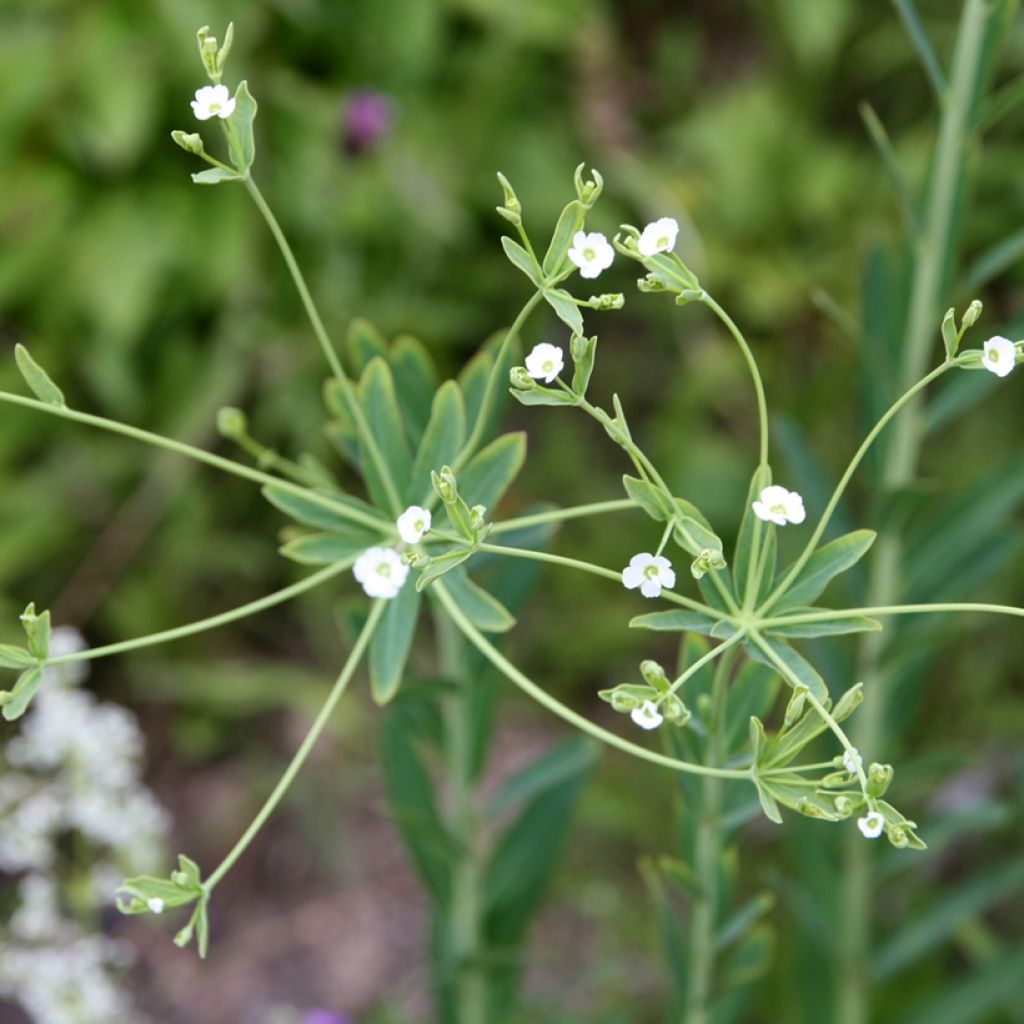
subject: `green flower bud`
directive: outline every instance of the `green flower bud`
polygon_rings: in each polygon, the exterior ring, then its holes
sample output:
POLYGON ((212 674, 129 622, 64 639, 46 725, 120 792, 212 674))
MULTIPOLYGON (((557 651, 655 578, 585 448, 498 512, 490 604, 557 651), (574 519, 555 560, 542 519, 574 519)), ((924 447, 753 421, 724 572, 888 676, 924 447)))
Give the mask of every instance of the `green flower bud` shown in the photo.
POLYGON ((414 568, 420 568, 430 563, 432 559, 422 553, 411 550, 406 550, 401 555, 402 561, 407 565, 414 568))
POLYGON ((976 299, 970 303, 961 320, 961 334, 967 329, 974 325, 980 317, 983 310, 983 305, 980 300, 976 299))
POLYGON ((691 565, 691 573, 694 579, 701 579, 708 571, 724 569, 727 563, 720 550, 712 549, 704 549, 691 565))
POLYGON ((624 304, 624 295, 621 293, 609 293, 596 296, 591 296, 588 301, 593 308, 600 310, 617 310, 623 308, 624 304))
POLYGON ((515 224, 521 223, 522 206, 510 182, 502 173, 498 172, 497 177, 504 194, 504 205, 497 208, 498 213, 511 222, 515 224))
POLYGON ((45 611, 38 615, 34 607, 34 603, 30 603, 20 617, 20 621, 24 629, 27 639, 27 645, 30 652, 37 660, 44 661, 48 658, 51 629, 50 612, 45 611))
POLYGON ((860 704, 863 700, 863 684, 858 682, 841 696, 835 707, 833 714, 834 719, 838 722, 845 720, 860 704))
POLYGON ((670 682, 662 666, 653 660, 644 660, 640 666, 640 671, 646 683, 659 692, 667 692, 670 687, 670 682))
POLYGON ((433 486, 437 494, 446 505, 453 504, 458 501, 458 494, 457 481, 450 467, 444 465, 439 473, 432 471, 431 476, 433 486))
POLYGON ((199 133, 187 133, 181 130, 176 130, 171 133, 172 139, 180 148, 189 153, 202 156, 205 152, 204 145, 199 133))
POLYGON ((887 828, 887 835, 890 842, 893 846, 899 849, 907 848, 910 844, 910 835, 906 829, 899 825, 895 825, 887 828))
POLYGON ((574 184, 579 201, 588 208, 593 206, 603 190, 603 178, 595 169, 590 170, 594 178, 585 180, 582 175, 585 164, 581 163, 576 169, 574 175, 574 184))
POLYGON ((834 805, 837 814, 844 818, 850 817, 857 808, 857 804, 849 797, 845 795, 840 795, 835 798, 834 805))
POLYGON ((217 428, 220 435, 230 440, 239 441, 248 436, 248 424, 247 417, 243 411, 233 407, 222 407, 217 414, 217 428))
POLYGON ((486 507, 482 505, 474 505, 470 511, 470 525, 475 530, 481 530, 485 525, 486 507))
POLYGON ((638 279, 637 284, 638 290, 645 293, 663 292, 668 290, 668 285, 657 275, 653 274, 649 274, 642 278, 638 279))
POLYGON ((802 714, 804 710, 806 694, 808 692, 803 687, 795 690, 790 699, 787 706, 784 718, 784 728, 790 727, 802 714))
POLYGON ((874 798, 881 797, 888 789, 893 777, 894 771, 891 765, 876 763, 872 763, 869 767, 866 774, 867 780, 867 793, 874 798))
POLYGON ((679 727, 685 726, 693 716, 690 711, 683 702, 673 694, 669 696, 664 700, 661 708, 664 718, 673 724, 679 727))

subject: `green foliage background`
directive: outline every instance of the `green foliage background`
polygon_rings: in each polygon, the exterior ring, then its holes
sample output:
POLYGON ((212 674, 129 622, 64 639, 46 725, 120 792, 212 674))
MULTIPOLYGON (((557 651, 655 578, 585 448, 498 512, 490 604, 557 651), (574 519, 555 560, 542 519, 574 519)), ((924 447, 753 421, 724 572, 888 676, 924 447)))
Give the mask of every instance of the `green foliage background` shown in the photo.
MULTIPOLYGON (((192 42, 197 25, 238 27, 229 80, 246 77, 260 104, 256 177, 277 210, 336 338, 354 316, 422 339, 449 373, 516 313, 526 294, 498 246, 496 169, 510 176, 537 235, 554 222, 580 159, 602 171, 607 183, 592 231, 670 214, 682 222, 681 252, 754 343, 775 415, 774 467, 820 509, 815 480, 833 481, 897 377, 893 363, 862 332, 898 334, 906 260, 898 204, 857 110, 865 100, 880 114, 913 185, 922 182, 936 123, 935 103, 894 6, 878 0, 730 0, 712 5, 651 0, 288 0, 207 4, 184 0, 0 0, 0 387, 19 390, 12 346, 26 342, 76 405, 207 446, 220 446, 213 419, 221 404, 246 408, 256 436, 288 455, 308 446, 330 458, 320 434, 323 365, 271 242, 241 189, 192 187, 190 159, 169 142, 172 128, 194 128, 187 100, 202 81, 192 42), (347 94, 369 87, 394 102, 395 128, 371 153, 347 154, 342 129, 347 94)), ((1001 621, 961 621, 900 634, 908 682, 899 692, 891 749, 869 753, 897 765, 896 786, 935 852, 883 856, 878 983, 888 985, 878 1020, 1021 1021, 1024 999, 1020 928, 1024 720, 1019 628, 1001 621)), ((242 603, 295 577, 275 549, 280 520, 254 489, 112 438, 4 408, 0 429, 0 639, 15 639, 18 612, 30 598, 98 644, 156 630, 242 603)), ((318 696, 344 645, 351 586, 227 631, 96 667, 102 691, 144 709, 165 793, 235 758, 238 801, 255 803, 291 743, 278 727, 282 709, 302 710, 318 696)), ((529 958, 551 956, 573 977, 535 980, 532 1020, 631 1022, 669 1019, 671 976, 637 858, 673 852, 672 779, 608 753, 587 791, 551 899, 551 934, 584 933, 587 963, 559 959, 541 933, 529 958)), ((754 457, 755 412, 736 352, 703 315, 636 294, 622 260, 599 283, 628 293, 625 311, 591 316, 602 338, 594 391, 618 390, 668 483, 695 499, 725 536, 735 531, 754 457)), ((1021 603, 1024 404, 1018 384, 965 378, 928 441, 920 483, 901 508, 916 527, 942 539, 922 556, 907 593, 1021 603), (987 537, 966 565, 956 553, 987 537)), ((833 980, 838 845, 826 826, 792 821, 783 831, 755 821, 740 844, 739 890, 773 892, 773 957, 745 1020, 824 1021, 833 980)), ((625 629, 634 597, 548 572, 510 643, 523 667, 567 702, 601 716, 595 691, 630 677, 641 657, 660 654, 625 629)), ((950 303, 986 299, 978 337, 1021 334, 1024 108, 1011 108, 971 155, 970 200, 950 303)), ((622 463, 597 429, 561 410, 514 410, 508 420, 529 430, 530 457, 506 508, 618 497, 622 463)), ((334 837, 318 831, 309 801, 336 798, 329 771, 341 765, 340 818, 375 777, 369 701, 361 694, 339 716, 340 761, 313 774, 288 814, 314 850, 308 869, 343 878, 334 837)), ((563 531, 558 549, 614 567, 656 538, 587 522, 563 531)), ((561 728, 510 697, 500 727, 515 742, 550 742, 561 728)), ((959 3, 921 4, 941 60, 951 51, 959 3)), ((1013 21, 996 79, 1009 82, 1024 68, 1024 27, 1013 21)), ((241 812, 206 827, 211 858, 229 842, 241 812)), ((538 313, 523 341, 564 340, 560 326, 538 313)), ((351 820, 341 843, 359 840, 351 820)))

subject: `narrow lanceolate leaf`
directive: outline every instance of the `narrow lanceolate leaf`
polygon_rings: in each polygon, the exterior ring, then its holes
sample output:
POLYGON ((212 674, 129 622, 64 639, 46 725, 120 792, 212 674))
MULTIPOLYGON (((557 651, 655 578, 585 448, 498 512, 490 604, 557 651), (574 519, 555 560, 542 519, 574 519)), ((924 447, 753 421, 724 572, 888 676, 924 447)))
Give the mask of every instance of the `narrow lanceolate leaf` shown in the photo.
POLYGON ((941 326, 941 334, 947 358, 951 359, 956 355, 960 340, 957 330, 955 319, 955 310, 951 307, 945 313, 941 326))
POLYGON ((419 443, 429 419, 433 398, 438 386, 437 371, 427 348, 417 338, 403 334, 392 343, 389 360, 395 379, 395 388, 405 420, 408 437, 414 445, 419 443))
POLYGON ((406 496, 407 501, 414 503, 422 502, 432 493, 431 472, 440 470, 442 466, 452 463, 466 440, 466 419, 465 404, 460 389, 454 381, 446 381, 434 396, 430 419, 416 455, 406 496))
POLYGON ((749 597, 748 583, 753 586, 757 558, 766 536, 772 532, 767 524, 761 521, 753 512, 753 504, 758 498, 762 490, 770 485, 772 479, 770 467, 760 465, 754 472, 749 489, 737 541, 732 567, 737 587, 740 593, 749 597))
POLYGON ((540 388, 526 391, 510 388, 509 393, 524 406, 564 406, 576 404, 576 398, 572 395, 552 389, 540 388))
POLYGON ((369 655, 369 668, 373 700, 382 705, 390 701, 398 691, 412 642, 421 601, 420 593, 411 581, 407 581, 396 597, 389 601, 371 641, 369 655))
POLYGON ((650 613, 634 617, 628 625, 632 628, 639 628, 659 631, 682 632, 692 632, 708 636, 719 620, 703 613, 679 609, 667 610, 669 611, 650 613))
POLYGON ((529 278, 535 285, 540 286, 542 279, 542 274, 540 266, 524 247, 507 236, 502 236, 501 243, 506 255, 512 264, 529 278))
POLYGON ((649 482, 624 474, 623 479, 624 488, 628 496, 635 502, 652 518, 658 521, 665 522, 676 513, 672 503, 667 496, 663 494, 659 488, 649 482))
POLYGON ((458 568, 446 575, 445 586, 459 605, 460 609, 477 628, 484 632, 497 633, 507 632, 514 627, 516 621, 514 617, 498 600, 471 580, 462 568, 458 568))
MULTIPOLYGON (((354 528, 352 521, 341 513, 289 491, 269 485, 262 489, 263 495, 270 503, 300 524, 331 532, 350 533, 354 528)), ((365 502, 347 495, 332 493, 328 496, 331 501, 369 515, 377 515, 376 510, 365 502)))
POLYGON ((26 383, 37 399, 49 405, 61 407, 66 405, 63 393, 31 356, 26 348, 19 343, 15 348, 15 357, 16 363, 26 383))
POLYGON ((856 530, 821 547, 812 555, 772 610, 777 613, 798 607, 811 605, 835 576, 847 570, 859 561, 872 545, 877 535, 873 530, 856 530))
POLYGON ((2 715, 5 720, 12 721, 21 717, 27 709, 29 704, 43 682, 43 670, 40 665, 29 669, 20 676, 9 696, 7 702, 2 705, 2 715))
POLYGON ((193 173, 191 176, 193 182, 197 184, 208 185, 214 185, 226 182, 243 181, 243 175, 225 168, 215 167, 211 167, 199 172, 193 173))
POLYGON ((544 291, 544 297, 561 321, 566 324, 574 334, 584 334, 584 326, 582 313, 570 294, 562 289, 552 288, 544 291))
POLYGON ((244 174, 248 172, 254 162, 255 154, 255 146, 253 124, 257 111, 257 104, 249 92, 247 84, 244 80, 237 87, 235 95, 235 108, 230 119, 230 148, 232 160, 239 171, 244 174))
POLYGON ((421 592, 437 579, 449 573, 458 566, 470 558, 474 553, 474 549, 470 547, 454 549, 442 555, 435 557, 429 564, 425 566, 416 582, 416 589, 421 592))
POLYGON ((458 476, 459 490, 469 506, 481 504, 492 514, 504 493, 520 471, 526 456, 526 435, 522 432, 503 434, 475 455, 458 476))
POLYGON ((597 752, 594 742, 587 737, 579 736, 565 740, 508 779, 487 803, 488 816, 496 816, 514 805, 537 797, 549 791, 593 765, 597 752))
MULTIPOLYGON (((798 652, 783 641, 763 636, 762 641, 786 667, 790 671, 781 674, 789 686, 803 685, 820 703, 829 699, 828 689, 822 677, 812 665, 798 652)), ((777 668, 774 661, 756 644, 752 642, 745 646, 750 656, 754 659, 777 668)))
POLYGON ((577 200, 572 200, 562 211, 557 222, 547 251, 542 262, 543 272, 550 278, 562 267, 565 262, 575 234, 583 229, 586 212, 585 207, 577 200))
POLYGON ((12 645, 0 644, 0 667, 7 668, 24 668, 34 664, 35 660, 29 651, 23 648, 12 645))
MULTIPOLYGON (((412 459, 406 437, 390 368, 383 358, 372 359, 359 381, 358 397, 364 411, 367 423, 397 493, 400 497, 407 489, 412 467, 412 459)), ((382 472, 369 452, 365 440, 361 437, 360 444, 363 475, 374 502, 378 507, 387 509, 391 507, 382 472)))
MULTIPOLYGON (((880 631, 883 627, 880 621, 866 616, 851 615, 829 620, 773 626, 766 628, 766 634, 780 637, 795 638, 810 638, 833 635, 840 635, 873 631, 880 631)), ((816 612, 824 609, 804 609, 800 611, 816 612)))
POLYGON ((380 543, 380 536, 371 532, 355 529, 345 533, 313 533, 293 539, 279 549, 281 555, 301 564, 314 565, 332 564, 347 558, 353 558, 368 548, 380 543))

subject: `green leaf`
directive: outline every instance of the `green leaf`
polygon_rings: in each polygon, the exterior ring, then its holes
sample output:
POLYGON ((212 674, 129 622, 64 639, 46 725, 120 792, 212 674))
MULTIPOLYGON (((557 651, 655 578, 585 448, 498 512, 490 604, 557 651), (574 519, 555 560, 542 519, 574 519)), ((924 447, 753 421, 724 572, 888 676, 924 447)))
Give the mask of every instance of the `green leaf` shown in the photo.
POLYGON ((38 665, 24 672, 19 678, 10 694, 10 699, 2 705, 2 715, 5 720, 12 721, 21 717, 27 709, 32 699, 40 687, 43 680, 43 668, 38 665))
POLYGON ((549 278, 557 275, 564 265, 575 234, 583 229, 587 209, 578 200, 574 200, 564 207, 555 226, 549 246, 542 262, 543 274, 549 278))
POLYGON ((437 372, 429 352, 419 339, 403 334, 392 343, 389 361, 393 371, 395 388, 406 425, 408 436, 412 444, 418 445, 428 422, 432 407, 433 398, 438 386, 437 372))
POLYGON ((597 336, 589 337, 577 336, 572 339, 570 346, 574 367, 571 389, 577 394, 583 396, 586 392, 594 369, 596 354, 597 336))
POLYGON ((483 632, 496 633, 504 633, 513 628, 516 622, 515 617, 494 597, 475 583, 463 569, 459 568, 446 576, 445 585, 458 604, 460 609, 473 624, 483 632))
POLYGON ((454 549, 440 556, 435 556, 431 562, 423 568, 416 584, 416 589, 421 592, 437 579, 449 573, 472 556, 475 550, 471 547, 454 549))
POLYGON ((597 750, 595 743, 587 737, 580 736, 567 738, 506 780, 487 803, 487 816, 493 818, 499 816, 515 805, 541 796, 590 768, 596 760, 597 750))
POLYGON ((369 668, 373 700, 379 705, 387 704, 398 691, 414 635, 421 601, 420 591, 408 579, 396 597, 389 601, 370 643, 369 668))
POLYGON ((564 392, 552 389, 538 388, 524 391, 514 388, 509 388, 509 393, 524 406, 569 406, 577 404, 575 397, 564 392))
POLYGON ((24 668, 34 664, 35 658, 27 649, 12 645, 0 644, 0 667, 7 668, 24 668))
MULTIPOLYGON (((832 635, 842 635, 863 632, 879 631, 884 627, 878 620, 864 616, 851 615, 829 620, 766 627, 765 635, 794 638, 811 638, 832 635)), ((794 609, 790 614, 802 614, 826 610, 817 608, 809 609, 794 609)))
POLYGON ((718 930, 715 937, 715 950, 721 952, 742 938, 753 926, 761 918, 775 907, 776 899, 773 893, 765 891, 754 896, 736 911, 718 930))
POLYGON ((1007 1019, 1006 1010, 1020 1006, 1020 980, 1024 972, 1024 949, 1012 948, 994 954, 994 958, 961 980, 961 975, 946 982, 938 993, 930 993, 915 1006, 907 1006, 900 1014, 901 1024, 979 1024, 984 1021, 1007 1019))
POLYGON ((542 283, 542 272, 540 267, 526 249, 508 236, 501 236, 501 243, 506 255, 512 264, 523 273, 536 285, 540 287, 542 283))
POLYGON ((237 87, 235 94, 235 108, 229 119, 229 139, 232 161, 239 172, 244 175, 248 173, 254 161, 255 155, 255 147, 253 124, 257 111, 257 104, 249 92, 247 84, 244 79, 237 87))
POLYGON ((703 613, 678 609, 646 614, 634 617, 629 623, 630 628, 640 628, 658 631, 687 632, 709 635, 719 620, 703 613))
MULTIPOLYGON (((383 358, 378 357, 371 360, 359 381, 358 398, 364 410, 367 422, 397 492, 400 496, 407 490, 412 468, 412 461, 396 396, 392 374, 389 365, 383 358)), ((361 466, 365 482, 375 504, 380 508, 390 508, 390 502, 379 470, 365 448, 364 442, 360 438, 361 466)))
POLYGON ((753 511, 753 504, 758 498, 762 490, 771 484, 772 476, 770 468, 759 466, 754 472, 749 488, 737 540, 733 564, 733 573, 739 593, 749 598, 751 586, 756 585, 752 574, 755 568, 754 561, 766 537, 773 532, 768 524, 759 519, 753 511))
MULTIPOLYGON (((822 677, 805 658, 785 642, 768 637, 762 637, 763 641, 789 670, 799 684, 806 687, 812 696, 822 703, 829 700, 828 689, 822 677)), ((750 642, 746 647, 750 656, 756 660, 775 667, 774 663, 757 644, 750 642)), ((784 682, 791 686, 795 685, 788 675, 783 675, 784 682)))
POLYGON ((544 297, 561 321, 567 325, 574 334, 583 334, 585 329, 581 310, 568 292, 562 289, 551 288, 544 291, 544 297))
POLYGON ((226 182, 243 181, 245 176, 229 170, 225 168, 215 167, 210 167, 200 172, 192 173, 191 178, 194 183, 204 185, 215 185, 226 182))
POLYGON ((704 526, 699 519, 684 515, 676 524, 673 531, 673 538, 683 549, 696 556, 707 550, 722 552, 722 541, 714 532, 704 526))
POLYGON ((440 470, 442 466, 453 463, 466 438, 466 414, 464 400, 457 384, 451 380, 444 383, 434 396, 430 419, 422 438, 411 473, 410 483, 406 493, 407 502, 421 503, 432 495, 431 472, 440 470))
POLYGON ((37 399, 48 405, 58 407, 64 407, 66 403, 63 393, 33 358, 23 345, 17 344, 15 348, 15 357, 16 363, 26 383, 37 399))
POLYGON ((674 515, 676 510, 669 498, 655 485, 646 481, 625 474, 622 479, 627 496, 635 502, 653 519, 664 522, 674 515))
POLYGON ((955 319, 955 310, 951 306, 946 312, 941 324, 941 333, 947 358, 951 359, 956 355, 960 342, 960 338, 958 334, 955 319))
POLYGON ((362 318, 355 318, 350 322, 345 341, 345 351, 348 362, 354 376, 359 378, 373 359, 379 357, 386 362, 390 362, 387 344, 382 334, 373 324, 362 318))
MULTIPOLYGON (((872 545, 877 535, 873 530, 855 530, 821 547, 812 555, 772 610, 775 615, 799 607, 812 605, 835 576, 849 569, 860 560, 872 545)), ((789 570, 782 573, 784 579, 789 570)))
POLYGON ((759 779, 755 778, 754 782, 761 807, 766 817, 775 824, 782 824, 783 820, 776 800, 759 779))
MULTIPOLYGON (((358 528, 354 526, 351 520, 325 506, 294 493, 274 486, 269 485, 262 488, 263 495, 274 506, 300 524, 328 531, 347 534, 358 528)), ((332 493, 324 496, 337 503, 369 514, 378 515, 377 510, 368 504, 350 496, 338 493, 332 493)))
POLYGON ((476 454, 459 474, 459 491, 469 505, 482 505, 493 513, 502 496, 518 474, 524 462, 526 453, 526 435, 521 431, 500 436, 476 454))
POLYGON ((357 528, 345 533, 313 533, 291 539, 278 550, 281 555, 300 564, 313 565, 331 564, 360 554, 368 548, 380 543, 380 536, 369 531, 362 531, 357 528))

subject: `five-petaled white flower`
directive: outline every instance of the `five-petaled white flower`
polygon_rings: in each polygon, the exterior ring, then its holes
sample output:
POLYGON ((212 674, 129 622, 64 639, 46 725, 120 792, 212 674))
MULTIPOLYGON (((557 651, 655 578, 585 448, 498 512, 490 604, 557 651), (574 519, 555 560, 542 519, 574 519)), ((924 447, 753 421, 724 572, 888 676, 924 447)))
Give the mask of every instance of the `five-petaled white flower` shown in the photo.
POLYGON ((984 342, 983 351, 981 362, 986 369, 1000 377, 1006 377, 1014 368, 1016 356, 1016 348, 1013 342, 1003 336, 995 336, 984 342))
POLYGON ((850 774, 855 774, 861 769, 863 762, 859 752, 854 748, 845 752, 843 756, 843 766, 850 774))
POLYGON ((578 231, 573 238, 573 245, 568 252, 569 259, 579 270, 581 277, 590 279, 595 278, 604 270, 611 266, 614 259, 614 250, 603 233, 578 231))
POLYGON ((165 901, 159 898, 151 898, 147 900, 147 906, 150 911, 155 914, 161 914, 165 907, 165 901))
POLYGON ((653 701, 644 701, 640 707, 631 711, 630 716, 633 722, 637 725, 646 730, 651 730, 656 728, 662 724, 663 720, 663 716, 658 712, 657 707, 653 701))
POLYGON ((564 359, 562 351, 559 347, 548 343, 538 343, 532 350, 525 360, 525 366, 528 374, 531 378, 544 380, 547 384, 552 382, 564 368, 564 359))
POLYGON ((395 549, 381 547, 370 547, 359 556, 353 566, 353 574, 369 597, 389 599, 396 597, 406 580, 409 569, 395 549))
POLYGON ((637 249, 642 256, 652 256, 659 253, 672 251, 675 246, 679 229, 678 223, 674 218, 664 217, 657 221, 647 224, 637 241, 637 249))
POLYGON ((872 811, 865 816, 858 818, 857 824, 861 832, 866 838, 873 839, 877 838, 883 833, 885 821, 882 814, 876 811, 872 811))
POLYGON ((777 485, 771 485, 762 490, 758 501, 753 502, 753 510, 760 519, 782 526, 788 523, 798 524, 803 522, 806 516, 802 497, 797 493, 777 485))
POLYGON ((430 510, 417 506, 410 506, 397 518, 397 526, 399 534, 402 540, 409 544, 415 544, 419 542, 424 534, 430 530, 432 519, 430 510))
POLYGON ((199 88, 195 94, 195 98, 191 103, 196 118, 205 121, 215 116, 224 119, 230 117, 235 108, 235 99, 231 97, 226 86, 219 84, 199 88))
POLYGON ((639 587, 644 597, 651 598, 658 597, 663 588, 673 588, 677 578, 669 560, 661 556, 655 556, 645 551, 632 557, 629 564, 622 572, 622 582, 627 589, 635 589, 639 587))

